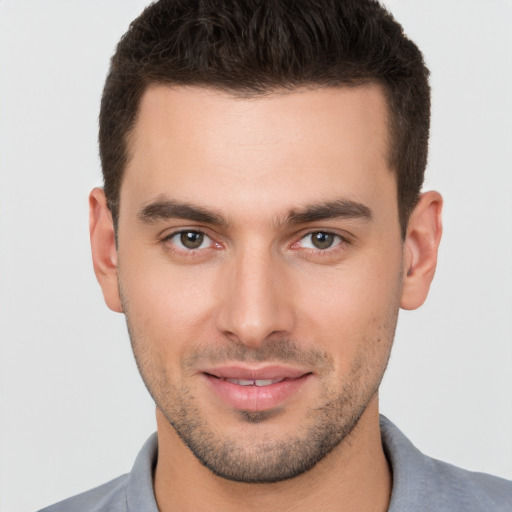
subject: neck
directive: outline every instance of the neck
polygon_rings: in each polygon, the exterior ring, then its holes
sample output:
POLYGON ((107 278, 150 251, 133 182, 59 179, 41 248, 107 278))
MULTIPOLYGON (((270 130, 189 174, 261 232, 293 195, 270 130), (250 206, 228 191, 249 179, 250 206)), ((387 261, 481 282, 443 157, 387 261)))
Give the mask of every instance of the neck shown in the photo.
POLYGON ((292 479, 270 484, 249 484, 233 482, 217 476, 201 464, 179 438, 160 411, 157 412, 158 437, 159 441, 158 460, 154 480, 155 495, 160 512, 179 512, 193 510, 202 510, 206 512, 259 511, 268 509, 299 512, 315 510, 343 512, 386 512, 389 503, 392 481, 390 469, 382 448, 378 414, 378 399, 374 397, 351 434, 311 470, 292 479))

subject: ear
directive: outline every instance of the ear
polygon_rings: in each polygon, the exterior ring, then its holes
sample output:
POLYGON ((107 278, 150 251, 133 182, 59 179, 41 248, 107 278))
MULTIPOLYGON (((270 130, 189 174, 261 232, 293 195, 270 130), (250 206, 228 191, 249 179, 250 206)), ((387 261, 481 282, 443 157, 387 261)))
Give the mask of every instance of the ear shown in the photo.
POLYGON ((105 195, 103 190, 99 188, 94 188, 89 195, 89 217, 90 237, 94 270, 97 279, 101 287, 106 304, 112 310, 116 312, 122 312, 122 307, 119 294, 117 274, 117 250, 115 240, 115 236, 111 212, 107 205, 105 195))
POLYGON ((404 271, 401 301, 400 305, 403 309, 412 310, 421 306, 426 299, 436 269, 438 249, 442 232, 441 212, 443 199, 439 193, 431 191, 422 194, 409 219, 404 247, 404 271))

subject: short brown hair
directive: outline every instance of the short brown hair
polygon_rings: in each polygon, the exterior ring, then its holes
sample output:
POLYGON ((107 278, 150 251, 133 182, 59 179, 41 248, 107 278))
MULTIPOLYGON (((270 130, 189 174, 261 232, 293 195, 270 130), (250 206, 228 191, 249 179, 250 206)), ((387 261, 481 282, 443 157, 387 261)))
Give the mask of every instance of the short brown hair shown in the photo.
POLYGON ((418 199, 427 161, 430 109, 429 73, 418 47, 405 36, 402 28, 377 0, 161 0, 152 4, 133 22, 117 46, 106 81, 101 102, 99 140, 105 194, 114 219, 117 224, 120 187, 128 156, 128 139, 133 128, 142 94, 150 84, 162 84, 211 87, 240 95, 260 95, 280 89, 293 89, 299 87, 355 86, 370 82, 382 84, 388 101, 390 133, 389 165, 397 174, 398 206, 402 233, 404 237, 409 216, 418 199))

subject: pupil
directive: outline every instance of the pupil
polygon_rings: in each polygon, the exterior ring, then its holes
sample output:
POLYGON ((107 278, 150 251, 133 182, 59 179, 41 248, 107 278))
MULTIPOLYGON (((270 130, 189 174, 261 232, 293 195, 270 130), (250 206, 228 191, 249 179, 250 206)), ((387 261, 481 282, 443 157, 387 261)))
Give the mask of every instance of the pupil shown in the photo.
POLYGON ((181 233, 180 238, 182 244, 186 247, 190 249, 194 249, 200 247, 203 241, 204 237, 202 233, 190 231, 181 233))
POLYGON ((332 244, 334 240, 333 235, 329 233, 318 232, 313 234, 312 239, 313 244, 316 248, 321 249, 325 249, 329 248, 332 244))

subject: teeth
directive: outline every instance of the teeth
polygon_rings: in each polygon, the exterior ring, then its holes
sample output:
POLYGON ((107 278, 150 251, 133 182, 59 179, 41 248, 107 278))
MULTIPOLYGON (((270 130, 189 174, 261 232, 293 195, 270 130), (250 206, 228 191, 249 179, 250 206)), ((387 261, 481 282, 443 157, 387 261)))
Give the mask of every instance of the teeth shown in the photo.
POLYGON ((254 385, 260 387, 268 386, 269 385, 283 381, 285 379, 257 379, 253 380, 237 379, 225 379, 229 382, 238 385, 245 386, 249 386, 254 385))
POLYGON ((232 379, 227 379, 227 381, 237 385, 246 386, 254 385, 254 380, 233 379, 232 379))
POLYGON ((255 385, 260 387, 263 386, 267 386, 276 382, 279 382, 270 379, 266 380, 260 379, 262 380, 256 380, 254 381, 255 385))

